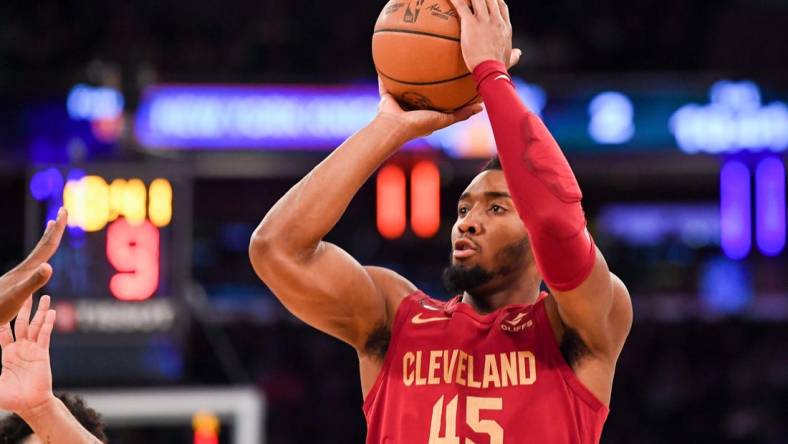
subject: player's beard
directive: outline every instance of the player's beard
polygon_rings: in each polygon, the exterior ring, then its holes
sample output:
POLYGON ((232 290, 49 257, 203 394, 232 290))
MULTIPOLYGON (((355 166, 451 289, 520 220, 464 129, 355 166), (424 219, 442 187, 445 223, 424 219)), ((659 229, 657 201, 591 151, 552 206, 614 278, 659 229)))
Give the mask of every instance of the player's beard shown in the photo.
POLYGON ((450 265, 444 270, 442 278, 445 287, 454 294, 462 294, 466 292, 474 296, 485 296, 477 291, 497 278, 507 276, 517 272, 524 272, 527 263, 532 260, 532 255, 529 241, 527 237, 504 247, 494 255, 494 267, 489 270, 480 265, 466 266, 453 263, 450 254, 450 265))

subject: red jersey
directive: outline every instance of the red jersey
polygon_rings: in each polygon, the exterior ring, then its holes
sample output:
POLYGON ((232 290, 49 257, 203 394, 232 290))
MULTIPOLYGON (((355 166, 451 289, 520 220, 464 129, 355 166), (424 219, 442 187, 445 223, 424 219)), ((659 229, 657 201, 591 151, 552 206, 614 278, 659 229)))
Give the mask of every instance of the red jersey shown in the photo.
POLYGON ((457 298, 447 302, 437 301, 418 291, 404 299, 398 309, 392 329, 391 340, 381 371, 363 405, 368 427, 367 444, 598 444, 608 409, 578 379, 563 357, 547 315, 543 293, 534 305, 510 305, 487 315, 480 315, 457 298))

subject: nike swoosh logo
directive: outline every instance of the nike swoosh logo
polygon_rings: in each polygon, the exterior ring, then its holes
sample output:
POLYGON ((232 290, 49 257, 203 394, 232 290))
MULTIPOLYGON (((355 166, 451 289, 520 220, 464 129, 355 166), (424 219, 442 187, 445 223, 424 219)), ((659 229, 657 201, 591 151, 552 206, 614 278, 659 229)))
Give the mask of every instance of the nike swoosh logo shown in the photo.
POLYGON ((420 324, 424 324, 432 322, 445 321, 452 319, 448 317, 422 318, 422 313, 420 313, 418 314, 412 318, 412 323, 415 324, 419 325, 420 324))

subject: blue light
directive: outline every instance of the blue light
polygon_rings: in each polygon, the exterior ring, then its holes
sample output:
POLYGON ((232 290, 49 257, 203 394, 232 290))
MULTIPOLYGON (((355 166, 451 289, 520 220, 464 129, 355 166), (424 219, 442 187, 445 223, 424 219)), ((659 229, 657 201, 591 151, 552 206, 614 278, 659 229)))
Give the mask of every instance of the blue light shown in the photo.
POLYGON ((630 141, 635 134, 634 115, 634 107, 631 100, 624 94, 617 92, 610 91, 601 93, 592 99, 588 109, 590 120, 588 128, 590 137, 599 144, 622 144, 630 141))
POLYGON ((74 120, 95 120, 112 119, 117 117, 122 113, 124 106, 124 97, 120 92, 113 88, 88 86, 83 84, 78 84, 70 90, 67 100, 67 109, 70 117, 74 120))
POLYGON ((535 114, 541 116, 544 109, 547 103, 547 95, 544 89, 539 85, 528 83, 516 77, 513 79, 518 95, 529 110, 535 114))
POLYGON ((724 252, 729 258, 738 260, 747 257, 751 248, 751 217, 750 176, 749 171, 745 165, 738 161, 728 161, 723 165, 720 176, 720 213, 721 245, 724 252))
POLYGON ((30 184, 30 190, 34 199, 38 201, 43 201, 48 199, 55 198, 62 194, 64 183, 63 177, 57 169, 53 168, 50 168, 36 173, 31 177, 30 184))
MULTIPOLYGON (((147 89, 137 114, 135 127, 137 140, 148 149, 311 149, 315 150, 332 149, 371 121, 376 114, 379 100, 377 88, 371 85, 326 87, 310 86, 160 86, 147 89)), ((494 151, 495 146, 486 116, 480 115, 470 120, 438 132, 408 147, 415 148, 426 146, 445 150, 452 156, 464 156, 462 146, 481 125, 485 157, 494 151)), ((547 95, 541 87, 515 79, 518 93, 527 107, 536 114, 541 114, 547 102, 547 95)))
POLYGON ((375 115, 379 99, 376 88, 370 86, 341 88, 299 87, 250 87, 169 86, 151 88, 146 93, 136 118, 136 135, 140 142, 148 148, 198 149, 203 148, 322 148, 335 146, 367 124, 375 115))
POLYGON ((786 241, 786 203, 785 184, 786 178, 784 163, 778 158, 770 157, 762 160, 758 165, 755 173, 756 211, 756 239, 758 247, 763 254, 769 256, 777 256, 783 251, 786 241))
POLYGON ((728 314, 738 314, 747 309, 753 298, 753 290, 750 276, 745 269, 743 263, 729 260, 723 257, 718 257, 707 262, 701 268, 699 285, 700 297, 705 306, 713 312, 728 314))
POLYGON ((719 244, 720 234, 720 218, 718 205, 713 203, 678 203, 664 204, 642 203, 608 204, 601 210, 597 218, 598 227, 602 232, 621 240, 630 245, 655 246, 679 238, 689 247, 696 248, 719 244))
POLYGON ((86 175, 85 171, 81 169, 76 168, 68 171, 66 178, 67 181, 78 181, 86 176, 86 175))
POLYGON ((766 150, 781 152, 788 149, 788 106, 783 102, 776 101, 762 106, 760 88, 754 82, 746 81, 741 82, 719 81, 712 86, 710 92, 710 103, 706 105, 690 104, 683 106, 671 116, 669 125, 679 147, 685 153, 692 154, 703 152, 714 154, 747 150, 757 151, 766 150))

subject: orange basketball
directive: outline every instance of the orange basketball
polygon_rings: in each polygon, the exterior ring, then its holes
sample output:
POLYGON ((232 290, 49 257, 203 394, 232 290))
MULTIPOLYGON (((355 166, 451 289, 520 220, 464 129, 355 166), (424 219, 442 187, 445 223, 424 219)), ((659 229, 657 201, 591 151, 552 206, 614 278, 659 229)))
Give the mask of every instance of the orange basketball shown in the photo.
POLYGON ((456 11, 448 0, 389 0, 376 22, 372 43, 373 59, 378 73, 385 87, 406 109, 430 109, 442 111, 453 111, 476 100, 477 96, 476 85, 463 60, 460 43, 460 21, 456 11))

